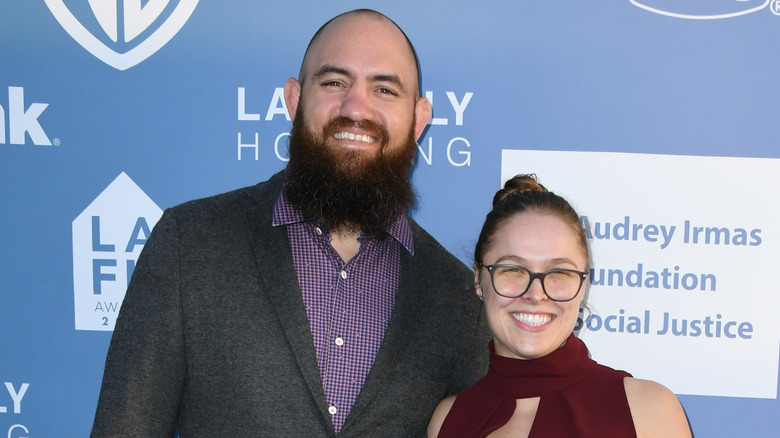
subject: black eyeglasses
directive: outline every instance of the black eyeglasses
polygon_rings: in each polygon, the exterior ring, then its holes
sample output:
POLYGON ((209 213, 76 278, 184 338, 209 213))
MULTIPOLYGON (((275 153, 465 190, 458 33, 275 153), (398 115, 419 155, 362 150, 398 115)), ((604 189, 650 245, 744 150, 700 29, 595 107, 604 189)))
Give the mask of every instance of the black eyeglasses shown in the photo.
POLYGON ((539 278, 544 292, 551 300, 561 302, 569 301, 576 298, 589 272, 569 269, 553 269, 540 273, 531 271, 523 266, 511 264, 498 264, 486 265, 478 263, 480 267, 487 268, 491 276, 491 280, 494 290, 503 297, 512 298, 520 297, 528 291, 534 279, 539 278))

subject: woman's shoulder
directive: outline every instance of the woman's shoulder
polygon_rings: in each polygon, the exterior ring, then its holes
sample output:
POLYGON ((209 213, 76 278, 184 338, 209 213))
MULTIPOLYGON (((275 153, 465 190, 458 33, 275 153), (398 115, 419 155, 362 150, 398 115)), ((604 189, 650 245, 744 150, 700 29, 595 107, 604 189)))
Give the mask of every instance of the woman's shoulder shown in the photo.
POLYGON ((429 423, 427 430, 428 438, 437 437, 443 423, 454 403, 458 395, 453 395, 445 398, 438 404, 429 423))
POLYGON ((638 437, 675 437, 688 438, 692 436, 685 412, 675 394, 663 385, 653 381, 626 377, 624 381, 626 395, 638 437))

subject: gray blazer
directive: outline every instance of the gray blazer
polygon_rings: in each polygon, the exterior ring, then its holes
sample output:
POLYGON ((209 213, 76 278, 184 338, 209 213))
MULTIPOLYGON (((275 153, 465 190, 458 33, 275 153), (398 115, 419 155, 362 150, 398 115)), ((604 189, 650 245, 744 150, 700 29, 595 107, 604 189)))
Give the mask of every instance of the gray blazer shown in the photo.
MULTIPOLYGON (((281 188, 282 172, 265 183, 209 198, 189 202, 167 210, 155 227, 140 257, 120 312, 108 352, 102 387, 91 437, 172 437, 176 429, 181 437, 336 437, 327 409, 310 328, 297 281, 285 227, 271 227, 272 210, 281 188)), ((412 221, 415 255, 402 251, 401 279, 392 316, 374 365, 339 435, 345 437, 422 437, 433 410, 440 399, 468 387, 487 372, 487 329, 479 321, 480 305, 473 288, 473 273, 412 221)))

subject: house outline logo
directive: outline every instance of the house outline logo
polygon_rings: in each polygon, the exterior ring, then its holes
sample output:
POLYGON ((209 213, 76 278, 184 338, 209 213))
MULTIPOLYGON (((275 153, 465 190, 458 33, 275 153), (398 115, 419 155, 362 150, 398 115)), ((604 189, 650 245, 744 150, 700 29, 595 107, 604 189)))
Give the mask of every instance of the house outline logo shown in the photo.
POLYGON ((164 212, 125 172, 121 172, 72 222, 73 270, 75 330, 112 331, 136 262, 154 227, 164 212))
MULTIPOLYGON (((123 71, 140 63, 155 53, 172 39, 188 20, 200 0, 180 0, 168 17, 160 26, 128 51, 121 53, 110 47, 92 33, 75 17, 62 0, 44 0, 48 8, 66 32, 87 51, 105 63, 119 70, 123 71)), ((148 29, 160 16, 169 4, 170 0, 149 0, 143 7, 140 0, 126 0, 122 3, 124 7, 123 22, 117 22, 119 1, 89 0, 89 5, 101 28, 112 41, 117 42, 119 26, 124 32, 125 42, 130 42, 148 29)))

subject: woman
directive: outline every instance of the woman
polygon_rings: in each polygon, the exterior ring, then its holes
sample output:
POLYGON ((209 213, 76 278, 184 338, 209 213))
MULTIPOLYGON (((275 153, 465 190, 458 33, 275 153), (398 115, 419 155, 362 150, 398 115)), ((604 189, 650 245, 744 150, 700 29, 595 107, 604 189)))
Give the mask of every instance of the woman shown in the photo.
POLYGON ((487 375, 470 389, 443 400, 436 409, 428 428, 429 437, 614 437, 692 437, 686 417, 675 395, 659 383, 631 378, 630 374, 600 365, 590 359, 585 344, 572 333, 584 295, 589 259, 586 238, 578 215, 566 200, 548 191, 531 176, 521 175, 510 180, 495 196, 492 211, 488 214, 475 250, 475 289, 483 303, 488 324, 493 334, 490 344, 490 368, 487 375))

